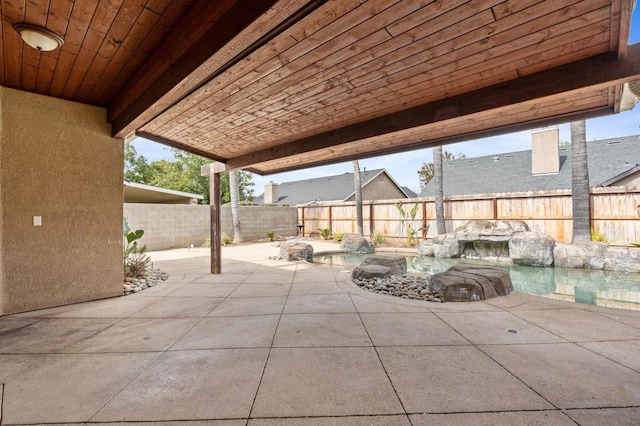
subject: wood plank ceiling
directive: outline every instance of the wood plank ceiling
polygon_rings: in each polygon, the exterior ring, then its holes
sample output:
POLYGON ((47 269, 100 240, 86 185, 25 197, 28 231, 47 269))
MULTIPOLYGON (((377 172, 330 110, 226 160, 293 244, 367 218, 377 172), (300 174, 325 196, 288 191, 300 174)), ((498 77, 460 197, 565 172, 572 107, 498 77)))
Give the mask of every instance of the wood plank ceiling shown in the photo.
POLYGON ((106 107, 115 135, 123 137, 131 132, 226 163, 227 168, 244 168, 264 174, 458 141, 616 112, 620 101, 623 83, 640 78, 640 49, 627 46, 632 0, 249 0, 81 0, 18 1, 2 0, 0 85, 106 107), (58 50, 41 53, 24 45, 12 26, 20 21, 44 26, 62 36, 66 43, 58 50))

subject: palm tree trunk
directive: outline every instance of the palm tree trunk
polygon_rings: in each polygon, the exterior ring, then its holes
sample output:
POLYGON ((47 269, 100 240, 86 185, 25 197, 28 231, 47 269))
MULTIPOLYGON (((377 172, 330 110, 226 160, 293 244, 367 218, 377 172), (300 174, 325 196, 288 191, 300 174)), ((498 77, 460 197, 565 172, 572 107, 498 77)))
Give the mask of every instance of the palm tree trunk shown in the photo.
POLYGON ((353 161, 354 173, 355 196, 356 206, 356 220, 357 232, 359 235, 363 235, 363 210, 362 197, 361 176, 358 159, 353 161))
POLYGON ((243 238, 241 232, 240 226, 239 211, 239 191, 237 171, 229 171, 229 181, 230 197, 232 218, 233 232, 233 243, 243 243, 243 238))
POLYGON ((586 131, 585 120, 570 123, 571 133, 572 157, 571 161, 572 169, 572 195, 573 225, 572 242, 583 241, 588 241, 591 239, 590 224, 591 220, 590 213, 590 199, 589 182, 588 165, 586 143, 586 131))
POLYGON ((436 220, 437 234, 442 234, 446 233, 446 229, 444 217, 444 206, 443 183, 442 151, 441 145, 433 148, 433 161, 434 167, 433 172, 433 177, 435 185, 435 200, 436 220))

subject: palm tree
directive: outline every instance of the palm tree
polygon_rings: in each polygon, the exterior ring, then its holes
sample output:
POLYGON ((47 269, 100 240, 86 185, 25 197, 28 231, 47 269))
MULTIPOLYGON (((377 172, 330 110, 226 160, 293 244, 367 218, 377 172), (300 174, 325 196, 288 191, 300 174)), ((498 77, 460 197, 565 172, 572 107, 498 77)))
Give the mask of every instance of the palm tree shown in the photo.
POLYGON ((235 170, 229 172, 229 177, 230 197, 232 217, 233 233, 233 243, 242 243, 243 240, 240 227, 239 210, 239 197, 238 174, 239 173, 235 170))
POLYGON ((591 239, 590 224, 590 199, 588 167, 586 143, 586 131, 585 120, 570 123, 571 134, 572 156, 571 162, 572 168, 572 195, 573 225, 572 242, 583 241, 588 241, 591 239))
POLYGON ((356 220, 357 232, 359 235, 363 235, 363 209, 362 198, 361 177, 358 159, 353 161, 354 173, 355 196, 356 206, 356 220))
POLYGON ((433 177, 435 185, 435 200, 436 220, 437 234, 442 234, 446 233, 444 214, 443 176, 442 158, 442 146, 433 147, 433 162, 434 166, 433 171, 433 177))

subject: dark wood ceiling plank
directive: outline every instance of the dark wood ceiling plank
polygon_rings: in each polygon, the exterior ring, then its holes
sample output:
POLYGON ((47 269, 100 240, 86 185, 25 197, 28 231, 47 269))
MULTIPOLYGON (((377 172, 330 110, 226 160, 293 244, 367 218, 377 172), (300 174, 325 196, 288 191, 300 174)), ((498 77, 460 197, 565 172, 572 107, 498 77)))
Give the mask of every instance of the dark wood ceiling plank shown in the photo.
MULTIPOLYGON (((82 80, 74 97, 82 102, 87 102, 87 100, 97 82, 101 80, 109 64, 113 62, 117 54, 122 50, 122 45, 126 42, 137 47, 144 33, 133 31, 137 29, 141 30, 144 28, 137 28, 136 24, 144 10, 144 4, 147 0, 125 0, 116 14, 112 24, 105 35, 99 48, 82 80)), ((107 76, 105 76, 105 83, 111 79, 107 76)), ((156 13, 150 12, 148 13, 156 17, 156 13)), ((144 29, 149 30, 150 26, 144 29)))
MULTIPOLYGON (((146 34, 144 39, 131 56, 122 64, 119 63, 121 59, 120 57, 113 59, 117 64, 109 64, 109 75, 113 75, 113 80, 110 82, 103 82, 95 87, 91 98, 97 99, 92 102, 109 103, 112 98, 114 93, 118 93, 136 72, 140 67, 144 65, 153 52, 166 36, 173 30, 180 20, 190 9, 195 0, 188 0, 172 1, 168 0, 169 4, 154 26, 152 31, 146 34), (115 73, 112 69, 117 65, 121 66, 115 73)), ((154 5, 150 10, 155 12, 155 9, 162 10, 164 9, 159 5, 154 5)), ((128 49, 129 44, 125 45, 128 49)))
POLYGON ((53 77, 48 94, 55 97, 61 97, 63 93, 68 77, 74 65, 76 58, 79 53, 88 31, 93 17, 98 6, 98 0, 84 0, 80 2, 75 2, 73 8, 65 36, 65 42, 60 50, 53 77))
POLYGON ((300 154, 307 151, 332 147, 346 143, 425 125, 435 122, 469 115, 510 105, 556 95, 587 86, 596 87, 600 85, 605 88, 622 81, 640 77, 640 45, 630 47, 627 59, 620 61, 613 60, 610 55, 606 54, 580 61, 469 93, 363 122, 282 145, 235 158, 227 161, 229 168, 240 168, 286 156, 300 154), (593 71, 584 73, 585 68, 593 71))
MULTIPOLYGON (((66 33, 74 4, 74 0, 59 0, 51 4, 46 22, 46 28, 64 38, 66 33)), ((49 94, 51 84, 59 57, 61 49, 56 49, 53 51, 45 52, 41 55, 35 91, 41 94, 49 94)))
MULTIPOLYGON (((35 91, 37 80, 39 63, 40 65, 41 52, 35 49, 29 47, 23 50, 21 77, 21 89, 32 92, 35 91)), ((24 19, 27 23, 41 27, 46 27, 47 15, 49 8, 49 1, 45 0, 40 2, 26 1, 25 14, 24 19)))
POLYGON ((23 50, 23 41, 13 27, 14 24, 24 22, 25 12, 25 6, 24 1, 18 0, 2 0, 2 13, 5 18, 3 25, 3 46, 5 73, 5 83, 7 87, 19 88, 21 84, 21 69, 23 50))

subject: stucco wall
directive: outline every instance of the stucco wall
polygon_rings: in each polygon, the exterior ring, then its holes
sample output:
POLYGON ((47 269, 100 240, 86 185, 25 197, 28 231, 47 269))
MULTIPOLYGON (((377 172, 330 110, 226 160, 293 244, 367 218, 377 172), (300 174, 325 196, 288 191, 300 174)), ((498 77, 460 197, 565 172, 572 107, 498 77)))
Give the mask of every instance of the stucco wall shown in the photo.
POLYGON ((123 143, 112 137, 104 109, 1 87, 0 184, 2 242, 0 253, 2 264, 2 300, 0 315, 120 295, 122 291, 122 213, 123 143), (33 216, 41 216, 42 226, 33 226, 33 216))
MULTIPOLYGON (((147 246, 148 250, 161 250, 176 247, 187 247, 190 243, 197 247, 202 245, 206 235, 210 234, 210 207, 206 205, 182 205, 125 203, 124 208, 124 214, 131 229, 141 229, 146 232, 140 242, 147 246)), ((296 219, 296 209, 291 207, 240 206, 240 213, 242 234, 245 241, 266 238, 266 232, 271 230, 282 236, 292 236, 297 234, 296 219)), ((221 230, 232 237, 231 211, 230 206, 226 205, 222 207, 221 230)))

